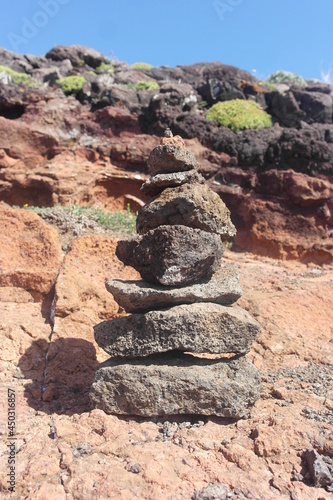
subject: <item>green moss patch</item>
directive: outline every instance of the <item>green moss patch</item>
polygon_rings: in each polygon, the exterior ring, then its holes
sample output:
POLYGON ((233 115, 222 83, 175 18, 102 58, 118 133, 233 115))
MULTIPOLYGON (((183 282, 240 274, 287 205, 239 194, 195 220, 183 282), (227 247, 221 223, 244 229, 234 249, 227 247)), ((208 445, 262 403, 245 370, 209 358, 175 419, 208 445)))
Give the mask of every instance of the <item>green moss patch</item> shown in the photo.
POLYGON ((245 100, 236 99, 223 102, 219 102, 214 105, 207 111, 206 116, 207 120, 215 120, 218 124, 229 128, 235 132, 247 129, 258 129, 272 126, 272 119, 270 115, 261 109, 257 102, 245 100))

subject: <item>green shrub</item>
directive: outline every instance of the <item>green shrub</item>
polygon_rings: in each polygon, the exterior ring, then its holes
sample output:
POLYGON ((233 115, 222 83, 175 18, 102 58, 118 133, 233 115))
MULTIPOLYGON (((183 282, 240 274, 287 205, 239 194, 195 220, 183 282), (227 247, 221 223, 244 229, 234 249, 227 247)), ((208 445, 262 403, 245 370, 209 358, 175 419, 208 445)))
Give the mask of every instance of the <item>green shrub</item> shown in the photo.
POLYGON ((131 68, 135 70, 148 70, 153 68, 153 66, 151 64, 142 62, 138 62, 133 64, 132 64, 131 68))
POLYGON ((86 81, 86 79, 82 76, 78 76, 72 75, 74 76, 69 76, 57 81, 57 83, 61 85, 62 90, 66 95, 69 94, 76 95, 81 89, 82 91, 83 86, 86 81))
POLYGON ((13 82, 17 85, 33 86, 37 86, 37 82, 29 75, 25 73, 20 73, 15 71, 8 67, 0 65, 0 72, 5 72, 12 77, 13 82))
POLYGON ((160 88, 158 83, 154 81, 148 81, 140 80, 138 83, 134 84, 134 89, 137 90, 157 90, 160 88))
MULTIPOLYGON (((126 212, 116 211, 118 212, 106 212, 102 209, 94 207, 85 207, 77 205, 71 205, 67 206, 61 205, 56 205, 53 207, 36 207, 25 204, 23 208, 34 212, 41 216, 44 220, 49 220, 51 214, 51 220, 56 221, 70 228, 80 227, 82 223, 82 217, 87 221, 92 221, 106 230, 125 233, 136 233, 136 216, 131 213, 129 204, 127 204, 126 212)), ((20 208, 15 206, 12 208, 20 208)))
POLYGON ((267 78, 266 82, 270 84, 284 83, 290 85, 292 84, 304 87, 308 86, 307 85, 306 81, 299 75, 297 74, 281 70, 273 73, 267 78))
POLYGON ((96 71, 105 72, 109 71, 114 69, 112 64, 103 62, 96 68, 96 71))
POLYGON ((245 100, 236 99, 223 102, 219 102, 214 105, 207 111, 206 116, 207 120, 215 120, 220 125, 227 127, 236 132, 246 129, 258 129, 272 126, 272 121, 271 116, 261 109, 257 102, 245 100))

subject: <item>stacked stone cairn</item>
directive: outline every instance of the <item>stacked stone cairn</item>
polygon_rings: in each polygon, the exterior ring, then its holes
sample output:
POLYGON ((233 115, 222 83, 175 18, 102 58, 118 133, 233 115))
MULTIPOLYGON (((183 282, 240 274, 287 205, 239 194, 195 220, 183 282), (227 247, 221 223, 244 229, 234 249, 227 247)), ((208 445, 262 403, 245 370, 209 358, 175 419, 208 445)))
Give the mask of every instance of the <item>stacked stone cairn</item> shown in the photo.
POLYGON ((137 214, 137 235, 133 240, 118 241, 116 254, 124 264, 132 266, 140 273, 142 280, 136 281, 111 280, 105 284, 108 290, 129 315, 110 321, 102 322, 95 327, 95 340, 112 357, 98 367, 90 394, 92 405, 110 414, 148 416, 184 414, 211 415, 237 419, 247 417, 260 394, 260 377, 254 365, 245 357, 260 329, 259 324, 244 310, 235 304, 241 295, 238 273, 234 266, 221 263, 224 242, 233 237, 236 232, 230 218, 230 212, 218 195, 207 186, 204 179, 198 172, 200 166, 179 135, 174 138, 168 129, 160 144, 150 154, 148 164, 152 177, 142 187, 143 192, 153 197, 137 214))

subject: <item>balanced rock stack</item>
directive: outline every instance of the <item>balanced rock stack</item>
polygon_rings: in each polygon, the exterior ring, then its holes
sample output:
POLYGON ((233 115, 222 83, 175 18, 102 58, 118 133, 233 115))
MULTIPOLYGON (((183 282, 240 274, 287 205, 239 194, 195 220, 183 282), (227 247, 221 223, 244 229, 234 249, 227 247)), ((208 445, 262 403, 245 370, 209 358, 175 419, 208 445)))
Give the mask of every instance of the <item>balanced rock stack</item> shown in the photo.
POLYGON ((112 321, 106 321, 94 327, 96 342, 112 357, 98 368, 90 394, 92 404, 108 413, 145 416, 183 414, 215 415, 230 418, 247 417, 260 392, 260 377, 255 367, 244 355, 248 352, 260 329, 259 324, 244 310, 234 304, 241 295, 237 271, 230 265, 221 265, 223 242, 235 235, 235 229, 230 219, 230 212, 217 194, 205 185, 203 177, 198 173, 199 163, 186 148, 182 138, 168 133, 151 153, 148 162, 152 178, 141 187, 143 191, 154 197, 139 211, 137 219, 137 235, 133 240, 119 241, 116 252, 119 259, 138 270, 144 280, 136 281, 113 280, 106 283, 108 290, 129 315, 112 321))

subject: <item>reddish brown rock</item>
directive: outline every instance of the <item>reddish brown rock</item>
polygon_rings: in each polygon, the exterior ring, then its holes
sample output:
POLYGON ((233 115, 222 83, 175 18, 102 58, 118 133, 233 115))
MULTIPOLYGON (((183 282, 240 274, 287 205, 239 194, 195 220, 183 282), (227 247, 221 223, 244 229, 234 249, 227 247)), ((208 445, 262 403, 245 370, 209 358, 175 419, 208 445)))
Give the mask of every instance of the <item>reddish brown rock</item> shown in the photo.
MULTIPOLYGON (((16 389, 19 423, 19 477, 16 494, 22 497, 35 498, 37 494, 54 495, 69 494, 85 496, 122 497, 163 498, 166 494, 173 498, 191 498, 196 491, 200 493, 211 484, 225 484, 229 490, 259 499, 289 498, 291 493, 300 498, 326 497, 330 494, 324 488, 315 488, 305 479, 301 451, 314 447, 321 456, 330 457, 333 452, 330 415, 333 410, 331 364, 333 311, 332 272, 327 266, 322 268, 227 251, 225 257, 239 268, 243 290, 240 302, 261 324, 262 331, 248 355, 262 374, 261 396, 253 408, 251 419, 234 422, 213 418, 180 416, 176 418, 137 421, 108 416, 101 410, 89 411, 86 395, 89 379, 93 378, 95 367, 91 367, 90 375, 81 375, 80 370, 88 365, 83 344, 75 344, 80 334, 85 336, 87 346, 94 345, 92 326, 86 329, 85 322, 95 318, 97 303, 91 305, 81 322, 77 313, 58 319, 56 347, 59 356, 53 358, 48 377, 61 378, 61 385, 54 380, 52 389, 58 391, 57 400, 41 401, 46 356, 51 328, 42 312, 40 303, 27 302, 27 294, 18 291, 16 298, 22 293, 23 303, 1 302, 0 338, 1 342, 0 378, 4 389, 0 391, 0 422, 6 422, 7 408, 7 387, 16 389), (129 471, 137 462, 143 469, 136 474, 129 471), (71 385, 76 373, 82 382, 82 386, 71 385)), ((122 279, 138 279, 131 268, 124 269, 116 259, 106 274, 121 278, 121 269, 127 273, 122 279)), ((7 476, 6 460, 0 462, 0 481, 7 476)), ((102 350, 95 352, 94 365, 104 360, 102 350)), ((86 272, 87 262, 85 256, 78 274, 86 272)), ((76 259, 84 248, 83 243, 76 246, 76 259)), ((2 439, 0 446, 5 451, 6 441, 2 439)), ((75 265, 74 252, 70 262, 75 265)))
POLYGON ((54 284, 59 271, 61 260, 61 251, 57 231, 42 221, 38 215, 28 210, 13 209, 4 204, 0 204, 0 215, 2 227, 0 238, 1 253, 0 262, 0 286, 13 286, 23 288, 31 292, 37 292, 41 294, 47 294, 54 284))

